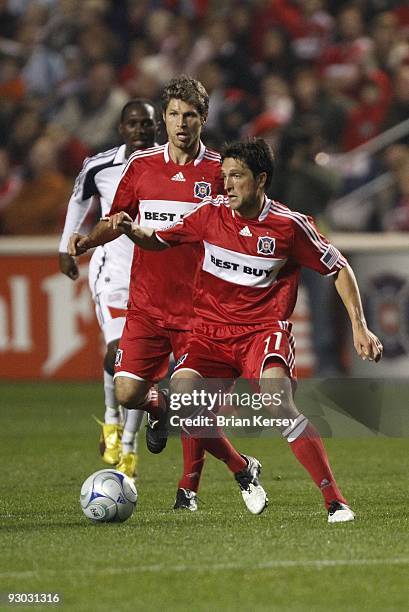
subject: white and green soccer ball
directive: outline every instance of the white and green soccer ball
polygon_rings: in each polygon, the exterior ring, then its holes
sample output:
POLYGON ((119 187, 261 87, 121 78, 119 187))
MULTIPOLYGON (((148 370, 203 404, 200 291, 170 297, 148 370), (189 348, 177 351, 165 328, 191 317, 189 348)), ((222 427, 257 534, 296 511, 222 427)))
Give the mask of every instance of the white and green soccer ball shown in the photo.
POLYGON ((137 491, 133 480, 124 474, 114 469, 104 469, 91 474, 84 482, 81 488, 80 499, 81 507, 86 517, 95 522, 122 522, 128 519, 132 514, 135 508, 137 499, 137 491))

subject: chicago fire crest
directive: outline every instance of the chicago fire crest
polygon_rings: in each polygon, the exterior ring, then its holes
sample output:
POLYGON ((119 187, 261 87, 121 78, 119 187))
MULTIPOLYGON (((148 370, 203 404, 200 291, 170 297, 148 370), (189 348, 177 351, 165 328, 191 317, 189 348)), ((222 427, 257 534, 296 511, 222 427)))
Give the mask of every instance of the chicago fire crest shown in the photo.
POLYGON ((260 254, 265 255, 270 255, 274 254, 275 248, 275 239, 267 236, 263 236, 258 238, 257 248, 257 252, 260 254))
POLYGON ((205 197, 209 197, 211 194, 211 184, 207 182, 203 181, 196 181, 194 187, 194 197, 200 199, 204 199, 205 197))

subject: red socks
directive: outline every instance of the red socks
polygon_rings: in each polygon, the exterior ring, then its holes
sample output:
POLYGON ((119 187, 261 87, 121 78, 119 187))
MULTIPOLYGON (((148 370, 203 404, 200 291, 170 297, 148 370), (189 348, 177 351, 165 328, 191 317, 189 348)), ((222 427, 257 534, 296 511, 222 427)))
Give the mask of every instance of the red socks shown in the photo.
MULTIPOLYGON (((302 432, 296 439, 290 442, 290 448, 298 460, 309 473, 311 477, 320 490, 324 498, 327 509, 333 500, 337 500, 343 503, 347 503, 337 485, 331 470, 326 452, 320 435, 313 425, 309 421, 305 428, 302 432)), ((287 436, 291 439, 291 433, 287 436)))
POLYGON ((192 437, 182 431, 181 434, 181 439, 183 454, 183 475, 178 484, 178 488, 182 488, 189 489, 196 492, 198 491, 200 479, 205 459, 205 451, 200 438, 192 437))
POLYGON ((204 449, 218 459, 226 463, 231 472, 236 473, 241 471, 247 467, 247 462, 235 449, 220 428, 217 427, 213 430, 217 433, 217 437, 207 438, 202 438, 201 441, 204 449))
POLYGON ((183 453, 183 474, 178 486, 180 488, 186 488, 197 492, 199 485, 201 473, 203 468, 206 451, 218 459, 225 463, 231 472, 236 473, 241 471, 247 467, 247 462, 235 449, 226 437, 221 429, 216 427, 217 437, 206 438, 187 434, 183 431, 181 438, 183 453))

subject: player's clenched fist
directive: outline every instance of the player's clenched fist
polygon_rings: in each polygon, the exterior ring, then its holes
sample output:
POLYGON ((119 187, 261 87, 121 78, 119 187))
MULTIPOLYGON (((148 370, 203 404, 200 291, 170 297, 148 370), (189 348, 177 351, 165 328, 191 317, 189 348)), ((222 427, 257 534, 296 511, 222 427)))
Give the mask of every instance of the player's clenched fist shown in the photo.
POLYGON ((70 238, 68 245, 68 254, 72 256, 76 256, 81 255, 87 251, 90 248, 88 236, 85 236, 77 233, 73 233, 70 238))
POLYGON ((75 257, 71 256, 68 252, 59 252, 59 265, 61 272, 70 278, 70 279, 75 280, 79 277, 79 272, 78 267, 76 263, 75 257))
POLYGON ((355 349, 360 357, 364 360, 368 359, 368 360, 377 362, 381 359, 383 351, 383 346, 378 337, 374 334, 365 326, 359 325, 361 326, 353 326, 353 336, 355 349))
POLYGON ((119 230, 124 233, 126 233, 130 231, 132 227, 132 223, 133 221, 129 214, 123 211, 115 214, 110 217, 106 217, 103 219, 107 222, 108 226, 114 230, 119 230))

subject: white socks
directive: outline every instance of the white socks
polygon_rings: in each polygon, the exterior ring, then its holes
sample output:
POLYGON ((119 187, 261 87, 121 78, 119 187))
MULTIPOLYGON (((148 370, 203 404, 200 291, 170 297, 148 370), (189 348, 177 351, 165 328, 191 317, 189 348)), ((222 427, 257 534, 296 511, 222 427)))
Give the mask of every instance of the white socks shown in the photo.
MULTIPOLYGON (((115 389, 114 380, 113 376, 104 369, 104 386, 105 402, 105 406, 109 406, 111 410, 118 409, 118 403, 115 397, 115 389)), ((105 422, 108 423, 108 422, 105 418, 105 422)))
POLYGON ((137 432, 139 431, 144 417, 144 411, 123 409, 124 413, 124 430, 122 436, 122 453, 126 454, 130 452, 137 452, 138 440, 137 432))
MULTIPOLYGON (((104 369, 104 388, 106 409, 105 411, 104 422, 108 424, 121 424, 121 412, 122 410, 124 420, 123 424, 124 428, 122 436, 122 453, 137 452, 137 433, 140 429, 144 414, 144 410, 129 410, 118 406, 115 396, 113 376, 104 369)), ((151 401, 151 391, 147 395, 146 401, 151 401)))
POLYGON ((111 408, 107 406, 105 410, 104 422, 107 424, 120 424, 121 420, 121 415, 120 411, 118 407, 115 408, 111 408))

